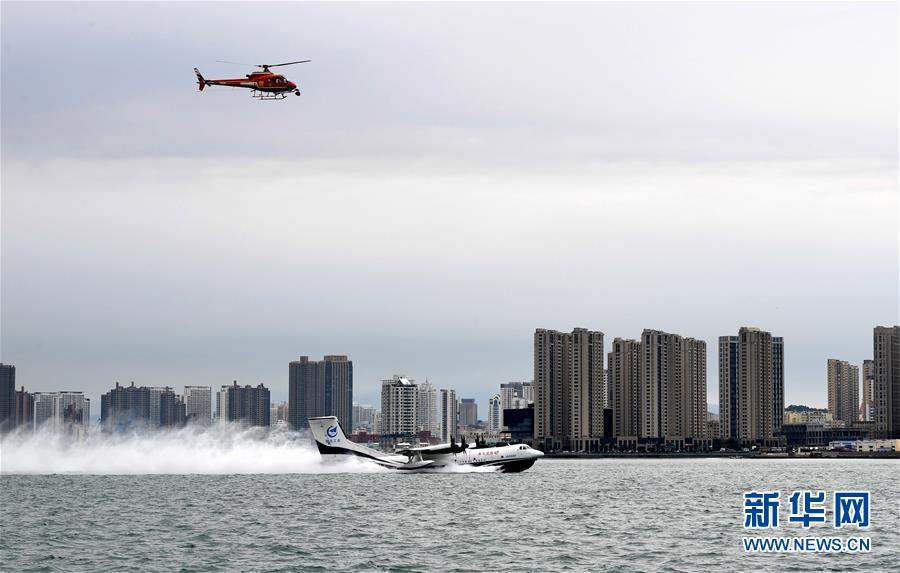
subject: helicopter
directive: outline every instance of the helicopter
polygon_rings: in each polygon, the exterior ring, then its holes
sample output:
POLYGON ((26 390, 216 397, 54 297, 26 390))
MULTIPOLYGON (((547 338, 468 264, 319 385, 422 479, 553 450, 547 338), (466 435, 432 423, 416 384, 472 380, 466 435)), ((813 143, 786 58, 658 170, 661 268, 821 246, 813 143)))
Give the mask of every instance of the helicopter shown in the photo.
POLYGON ((251 65, 261 69, 263 71, 253 71, 244 78, 209 80, 204 78, 198 69, 194 68, 200 92, 208 85, 217 85, 252 89, 251 96, 260 100, 278 100, 285 99, 290 92, 300 97, 301 92, 295 83, 288 80, 282 75, 271 72, 269 68, 310 62, 310 59, 276 64, 239 64, 235 62, 219 61, 223 63, 242 65, 251 65))

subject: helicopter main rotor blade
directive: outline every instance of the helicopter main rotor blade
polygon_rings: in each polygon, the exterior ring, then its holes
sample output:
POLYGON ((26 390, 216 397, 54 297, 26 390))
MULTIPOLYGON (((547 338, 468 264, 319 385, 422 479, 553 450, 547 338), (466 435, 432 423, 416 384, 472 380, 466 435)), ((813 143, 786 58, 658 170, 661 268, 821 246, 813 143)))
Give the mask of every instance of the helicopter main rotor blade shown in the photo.
POLYGON ((252 67, 257 65, 228 61, 224 61, 218 60, 215 62, 222 63, 223 63, 235 65, 247 66, 252 67))
POLYGON ((311 60, 303 60, 301 61, 296 61, 283 63, 267 65, 259 66, 262 67, 272 67, 289 65, 303 63, 311 62, 311 60))

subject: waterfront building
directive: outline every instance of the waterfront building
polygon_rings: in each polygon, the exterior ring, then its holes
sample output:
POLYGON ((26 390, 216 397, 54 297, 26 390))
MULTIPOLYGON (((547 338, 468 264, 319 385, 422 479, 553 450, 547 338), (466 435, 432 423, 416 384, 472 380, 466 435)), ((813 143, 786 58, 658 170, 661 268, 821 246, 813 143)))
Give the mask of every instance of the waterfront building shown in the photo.
POLYGON ((827 391, 828 409, 831 413, 834 420, 840 420, 849 425, 859 420, 859 368, 846 361, 834 359, 827 359, 827 391))
POLYGON ((301 356, 299 360, 289 363, 289 399, 288 410, 289 424, 293 430, 301 430, 308 427, 308 418, 322 416, 336 416, 342 424, 352 424, 353 382, 353 365, 346 355, 327 355, 320 361, 310 361, 307 356, 301 356))
POLYGON ((440 437, 442 442, 448 442, 452 440, 459 434, 458 421, 458 404, 455 390, 449 389, 441 389, 439 395, 439 405, 440 415, 441 433, 440 437))
POLYGON ((613 435, 617 437, 630 437, 637 438, 639 431, 639 371, 640 343, 632 339, 615 338, 612 345, 612 350, 608 356, 608 382, 610 402, 613 417, 612 426, 613 435))
POLYGON ((229 404, 228 399, 229 395, 228 390, 231 385, 222 385, 216 395, 216 409, 215 418, 217 422, 224 423, 228 423, 228 418, 229 404))
POLYGON ((863 360, 862 371, 862 402, 860 406, 860 418, 865 422, 874 421, 874 405, 875 367, 874 360, 870 359, 863 360))
POLYGON ((884 439, 880 440, 876 439, 870 440, 859 440, 854 443, 854 450, 858 452, 877 453, 897 452, 900 451, 900 439, 884 439))
POLYGON ((184 398, 185 414, 187 422, 207 425, 211 423, 212 388, 208 386, 185 386, 184 391, 184 398))
POLYGON ((784 346, 782 337, 772 337, 772 352, 773 362, 772 366, 773 404, 772 408, 773 416, 773 433, 776 437, 781 435, 782 416, 777 415, 784 410, 784 346))
POLYGON ((133 381, 129 387, 123 387, 117 381, 115 388, 101 396, 101 424, 104 429, 119 431, 135 428, 153 430, 163 428, 178 427, 184 425, 186 413, 184 400, 180 396, 176 395, 171 387, 136 387, 133 381))
POLYGON ((86 427, 90 425, 90 399, 86 397, 82 391, 61 391, 57 393, 57 400, 55 408, 55 413, 60 427, 70 429, 72 424, 76 424, 86 427))
POLYGON ((15 426, 24 428, 33 429, 33 424, 32 420, 33 412, 33 397, 31 393, 27 392, 23 386, 20 390, 16 391, 15 396, 15 401, 14 422, 15 426))
POLYGON ((531 445, 534 435, 534 403, 525 408, 519 408, 505 409, 503 412, 503 424, 509 434, 509 438, 512 443, 525 443, 531 445))
POLYGON ((15 424, 15 401, 16 397, 15 382, 15 366, 13 365, 0 363, 0 433, 10 430, 15 424))
POLYGON ((503 409, 501 396, 500 394, 496 394, 488 400, 488 417, 487 421, 488 431, 492 434, 498 434, 503 428, 504 423, 503 420, 503 409))
POLYGON ((440 435, 441 431, 441 419, 438 407, 438 389, 431 385, 426 377, 426 381, 418 387, 417 432, 428 432, 432 436, 436 437, 440 435))
POLYGON ((162 397, 164 393, 171 391, 171 388, 165 387, 149 387, 149 421, 148 426, 152 429, 160 428, 162 415, 161 409, 162 397))
POLYGON ((379 433, 380 427, 376 420, 378 416, 378 410, 374 407, 370 405, 364 405, 357 403, 353 403, 352 426, 353 434, 362 429, 368 433, 379 433))
POLYGON ((706 345, 704 341, 646 328, 639 341, 616 338, 608 358, 609 386, 612 416, 611 431, 619 438, 637 438, 640 442, 661 444, 668 443, 674 448, 696 447, 697 441, 707 438, 706 365, 706 345))
POLYGON ((411 441, 415 439, 418 422, 418 387, 414 381, 399 375, 394 375, 392 379, 382 380, 381 407, 381 420, 380 433, 386 445, 390 443, 404 441, 411 441))
POLYGON ((90 422, 90 400, 84 396, 83 392, 62 391, 58 392, 38 392, 33 394, 31 418, 34 430, 43 429, 54 431, 71 431, 73 424, 88 426, 90 422))
POLYGON ((640 348, 638 384, 639 437, 657 437, 665 439, 691 437, 703 438, 705 434, 706 410, 705 388, 706 384, 706 361, 705 342, 661 331, 645 329, 642 334, 640 348))
POLYGON ((318 376, 318 365, 316 361, 310 361, 307 356, 303 356, 297 361, 289 362, 289 391, 288 422, 290 427, 295 430, 303 430, 307 428, 309 418, 319 416, 319 404, 323 401, 324 389, 320 387, 320 380, 318 376))
POLYGON ((873 333, 874 361, 875 374, 874 391, 875 414, 874 418, 876 435, 883 439, 893 439, 900 438, 900 326, 887 327, 875 326, 873 333))
POLYGON ((232 385, 227 387, 227 422, 239 423, 243 426, 255 426, 266 427, 270 426, 270 391, 262 384, 255 386, 247 385, 240 387, 236 380, 232 385))
POLYGON ((787 446, 804 446, 822 448, 827 446, 834 441, 855 441, 870 438, 870 432, 867 428, 838 426, 816 423, 786 424, 782 425, 785 442, 787 446))
POLYGON ((171 388, 166 387, 164 391, 160 394, 159 405, 160 418, 159 423, 159 428, 171 428, 182 427, 186 422, 186 405, 182 397, 175 394, 171 388))
POLYGON ((284 401, 272 403, 270 407, 270 421, 272 426, 288 426, 288 410, 289 412, 288 402, 284 401))
POLYGON ((742 444, 762 444, 776 441, 776 435, 781 433, 783 402, 783 377, 784 367, 783 340, 757 328, 741 327, 738 336, 719 336, 719 392, 721 437, 726 440, 734 440, 742 444))
POLYGON ((458 410, 459 416, 458 423, 460 427, 475 427, 478 423, 478 415, 477 404, 474 398, 462 398, 458 406, 458 410))
POLYGON ((33 411, 32 416, 33 428, 37 430, 42 428, 46 425, 50 427, 54 426, 56 401, 56 392, 35 392, 33 395, 33 411))
POLYGON ((101 396, 101 425, 107 430, 121 431, 134 427, 144 428, 150 425, 150 389, 146 387, 136 387, 133 381, 129 387, 122 386, 117 382, 114 388, 101 396))
POLYGON ((545 450, 597 450, 603 437, 603 333, 576 327, 570 334, 552 330, 536 329, 534 336, 534 374, 535 396, 534 445, 545 450))

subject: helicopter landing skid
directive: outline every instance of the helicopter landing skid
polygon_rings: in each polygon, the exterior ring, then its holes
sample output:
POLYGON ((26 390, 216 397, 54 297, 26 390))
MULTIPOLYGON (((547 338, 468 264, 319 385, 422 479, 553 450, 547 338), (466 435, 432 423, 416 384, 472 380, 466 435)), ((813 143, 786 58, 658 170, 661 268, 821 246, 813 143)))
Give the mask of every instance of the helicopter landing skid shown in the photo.
POLYGON ((256 90, 252 90, 251 95, 254 98, 261 100, 281 100, 286 98, 288 96, 284 93, 263 92, 256 90))

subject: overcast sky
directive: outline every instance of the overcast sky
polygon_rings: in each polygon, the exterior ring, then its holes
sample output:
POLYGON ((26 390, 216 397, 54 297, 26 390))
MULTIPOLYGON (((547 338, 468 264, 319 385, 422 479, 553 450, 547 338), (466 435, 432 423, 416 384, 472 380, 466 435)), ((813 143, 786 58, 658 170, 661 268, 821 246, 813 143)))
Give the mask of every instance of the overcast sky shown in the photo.
POLYGON ((496 4, 19 4, 2 2, 2 341, 1 361, 17 365, 17 381, 33 391, 83 389, 96 399, 117 381, 151 385, 266 383, 276 399, 287 399, 287 363, 302 355, 349 354, 355 365, 355 397, 378 405, 381 379, 400 373, 478 398, 481 413, 501 382, 532 379, 532 338, 535 327, 565 330, 580 326, 604 331, 607 343, 654 328, 707 340, 709 401, 717 402, 717 337, 754 324, 786 339, 786 402, 825 406, 825 359, 870 359, 873 325, 898 323, 898 3, 496 4), (308 64, 280 68, 304 93, 281 102, 257 102, 245 90, 211 87, 198 93, 193 66, 210 78, 238 77, 250 69, 215 61, 270 63, 311 58, 308 64))

